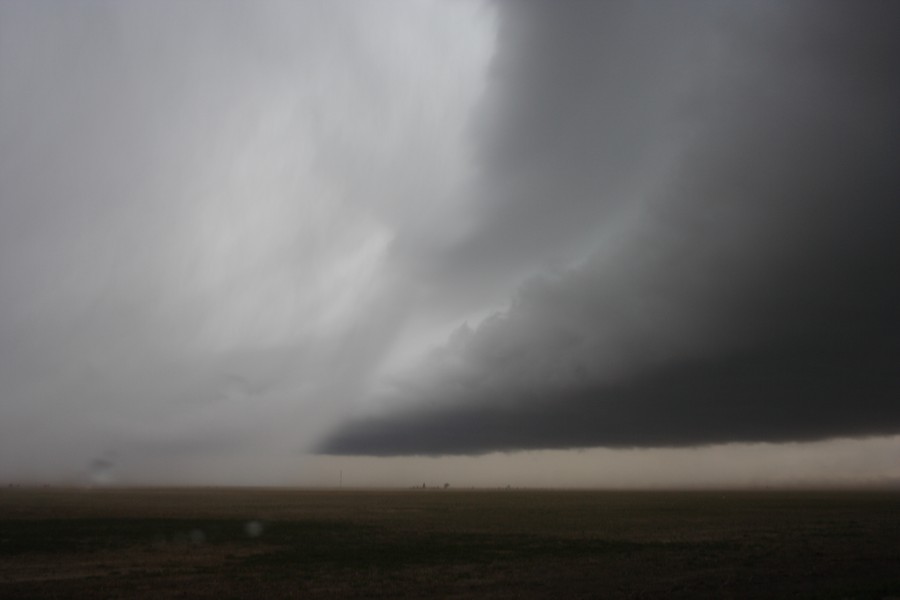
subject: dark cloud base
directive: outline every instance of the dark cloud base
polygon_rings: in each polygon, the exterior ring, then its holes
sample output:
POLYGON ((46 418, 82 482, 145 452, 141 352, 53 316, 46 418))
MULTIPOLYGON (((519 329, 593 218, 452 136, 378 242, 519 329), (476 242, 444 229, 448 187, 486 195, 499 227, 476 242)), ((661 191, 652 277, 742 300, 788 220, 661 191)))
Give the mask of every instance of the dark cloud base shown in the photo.
POLYGON ((569 392, 516 399, 484 397, 478 404, 453 405, 434 410, 422 410, 351 422, 317 448, 320 453, 342 455, 407 455, 476 454, 485 452, 530 449, 596 447, 673 447, 736 442, 782 442, 893 434, 900 431, 900 380, 896 372, 900 361, 900 344, 858 353, 788 347, 776 357, 771 352, 737 355, 716 362, 673 366, 629 384, 569 392))
POLYGON ((498 59, 501 75, 492 92, 505 101, 506 116, 496 120, 484 177, 489 194, 483 236, 493 250, 473 242, 466 264, 474 271, 497 249, 538 256, 568 242, 561 232, 615 241, 557 277, 536 278, 519 290, 509 308, 445 347, 442 366, 396 393, 404 409, 346 423, 319 445, 318 452, 334 454, 462 454, 542 448, 690 446, 734 442, 780 442, 900 433, 900 85, 900 9, 896 3, 815 2, 722 4, 696 1, 669 5, 661 12, 640 3, 502 3, 498 59), (610 201, 635 218, 616 222, 610 201))

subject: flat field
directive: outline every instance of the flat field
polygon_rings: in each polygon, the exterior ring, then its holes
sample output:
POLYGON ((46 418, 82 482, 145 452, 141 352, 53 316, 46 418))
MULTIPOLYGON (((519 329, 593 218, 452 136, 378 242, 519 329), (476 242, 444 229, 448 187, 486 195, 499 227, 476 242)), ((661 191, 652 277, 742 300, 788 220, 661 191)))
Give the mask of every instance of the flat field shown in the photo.
POLYGON ((0 598, 320 597, 449 598, 900 598, 900 495, 896 492, 632 492, 481 490, 327 491, 272 489, 10 489, 0 491, 0 598))

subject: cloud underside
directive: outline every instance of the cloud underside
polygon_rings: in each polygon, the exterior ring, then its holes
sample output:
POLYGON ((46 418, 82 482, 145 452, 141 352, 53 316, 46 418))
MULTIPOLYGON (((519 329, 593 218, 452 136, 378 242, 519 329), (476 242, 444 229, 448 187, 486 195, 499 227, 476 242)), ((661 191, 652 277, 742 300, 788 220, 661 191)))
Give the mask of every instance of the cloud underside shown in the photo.
POLYGON ((651 12, 633 4, 502 4, 497 76, 489 95, 501 108, 488 128, 482 186, 488 193, 481 227, 452 259, 471 264, 475 276, 496 257, 590 250, 571 267, 535 276, 513 294, 510 305, 473 329, 463 327, 413 375, 388 394, 389 411, 352 418, 322 441, 318 451, 331 454, 464 454, 538 448, 677 446, 894 434, 900 429, 900 176, 895 162, 900 153, 900 45, 895 34, 900 10, 888 4, 807 3, 733 6, 699 2, 651 12))
POLYGON ((351 422, 319 448, 321 453, 350 455, 465 454, 528 449, 594 447, 676 447, 722 443, 808 441, 832 437, 886 435, 900 431, 900 384, 895 371, 899 354, 896 347, 886 354, 873 349, 870 355, 829 356, 814 349, 785 356, 736 356, 711 364, 679 365, 617 386, 589 387, 524 394, 517 398, 483 397, 478 404, 449 404, 439 408, 408 411, 351 422))

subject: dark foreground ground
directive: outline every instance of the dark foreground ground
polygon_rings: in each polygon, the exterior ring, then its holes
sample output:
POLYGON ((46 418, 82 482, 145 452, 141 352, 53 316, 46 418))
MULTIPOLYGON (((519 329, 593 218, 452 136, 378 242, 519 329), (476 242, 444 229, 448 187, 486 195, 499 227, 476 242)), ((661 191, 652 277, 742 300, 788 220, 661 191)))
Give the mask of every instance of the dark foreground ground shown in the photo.
POLYGON ((278 597, 697 598, 900 598, 900 494, 885 492, 715 492, 387 491, 201 490, 13 490, 0 491, 0 598, 151 597, 278 597))

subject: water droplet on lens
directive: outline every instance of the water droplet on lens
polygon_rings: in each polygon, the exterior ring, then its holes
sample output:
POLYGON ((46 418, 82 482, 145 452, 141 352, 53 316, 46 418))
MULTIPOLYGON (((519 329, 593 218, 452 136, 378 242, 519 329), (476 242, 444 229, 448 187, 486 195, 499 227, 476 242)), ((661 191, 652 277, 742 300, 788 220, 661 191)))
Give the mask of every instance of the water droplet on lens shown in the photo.
POLYGON ((247 536, 253 538, 258 537, 262 534, 263 526, 261 522, 257 520, 248 521, 245 525, 245 531, 247 536))

